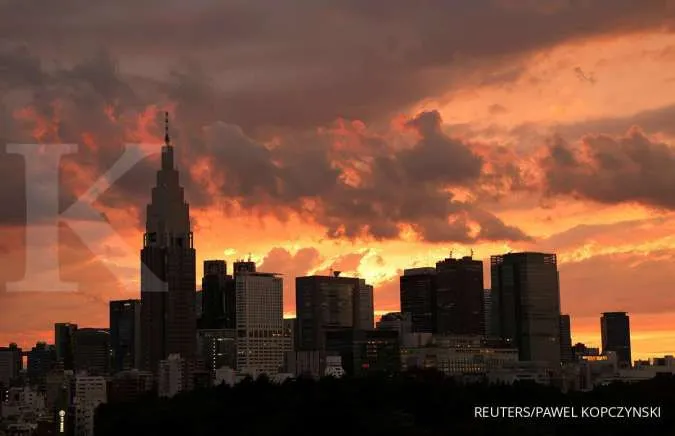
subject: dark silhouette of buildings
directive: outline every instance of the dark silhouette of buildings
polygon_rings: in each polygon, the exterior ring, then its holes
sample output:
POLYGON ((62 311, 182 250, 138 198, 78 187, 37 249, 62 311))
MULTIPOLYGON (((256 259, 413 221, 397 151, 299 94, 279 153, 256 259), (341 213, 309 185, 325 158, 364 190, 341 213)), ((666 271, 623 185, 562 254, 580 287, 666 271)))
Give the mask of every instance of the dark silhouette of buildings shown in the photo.
POLYGON ((61 362, 65 370, 74 370, 73 349, 73 336, 78 327, 77 324, 67 323, 55 323, 55 337, 56 357, 57 361, 61 362))
POLYGON ((85 371, 90 375, 108 375, 110 371, 111 359, 111 342, 110 333, 104 329, 90 328, 81 328, 76 331, 73 337, 74 355, 75 371, 79 372, 85 371))
POLYGON ((202 308, 200 328, 205 329, 236 329, 236 295, 235 282, 232 277, 227 275, 227 266, 225 260, 208 260, 204 262, 204 275, 202 279, 202 308))
POLYGON ((152 190, 152 201, 147 207, 147 217, 143 248, 141 252, 141 299, 142 369, 158 372, 158 363, 172 354, 179 354, 185 359, 192 359, 196 354, 196 313, 195 309, 196 277, 195 252, 190 224, 189 205, 184 199, 184 191, 179 182, 179 173, 174 166, 174 148, 171 143, 168 132, 168 113, 167 116, 167 128, 161 159, 161 168, 157 173, 157 184, 152 190))
POLYGON ((574 361, 574 355, 572 347, 571 330, 571 324, 570 315, 563 314, 565 315, 560 315, 560 340, 561 358, 561 362, 568 363, 574 361))
POLYGON ((622 367, 632 367, 631 353, 630 332, 630 323, 629 316, 624 312, 604 312, 601 317, 601 327, 602 349, 603 354, 612 351, 616 353, 618 364, 622 367))
POLYGON ((119 301, 111 301, 109 306, 110 312, 110 336, 112 351, 112 368, 114 372, 140 368, 140 332, 141 304, 140 300, 121 300, 119 301))
POLYGON ((436 298, 436 269, 428 267, 426 268, 416 268, 404 270, 404 274, 400 278, 400 288, 401 312, 410 314, 412 330, 414 332, 434 333, 436 298))
POLYGON ((242 272, 255 273, 256 271, 256 266, 255 262, 250 260, 245 261, 243 260, 239 260, 233 263, 233 275, 237 275, 237 274, 242 272))
POLYGON ((340 355, 343 368, 348 375, 359 375, 371 371, 395 372, 399 370, 401 359, 398 332, 390 330, 366 330, 346 328, 336 328, 325 332, 326 351, 340 355))
POLYGON ((54 345, 49 345, 43 342, 38 342, 31 350, 27 352, 27 375, 31 385, 44 387, 45 385, 47 374, 57 361, 56 358, 56 350, 54 345))
POLYGON ((457 334, 484 335, 484 305, 483 268, 483 261, 473 260, 469 255, 460 259, 448 258, 436 263, 435 333, 447 335, 457 334))
MULTIPOLYGON (((0 386, 8 387, 16 380, 17 380, 23 368, 23 356, 21 348, 20 349, 16 343, 12 343, 7 347, 0 347, 0 386)), ((2 400, 0 397, 0 403, 2 400)))
POLYGON ((552 254, 526 252, 491 256, 492 298, 493 316, 500 336, 518 348, 520 360, 546 362, 551 366, 560 367, 560 299, 558 274, 556 256, 552 254))
POLYGON ((296 282, 297 349, 310 351, 315 350, 323 350, 325 346, 325 333, 329 330, 339 328, 349 328, 354 329, 363 325, 362 311, 366 311, 370 308, 361 306, 362 299, 361 289, 365 282, 358 278, 340 277, 339 272, 335 272, 333 276, 319 276, 297 277, 296 282))

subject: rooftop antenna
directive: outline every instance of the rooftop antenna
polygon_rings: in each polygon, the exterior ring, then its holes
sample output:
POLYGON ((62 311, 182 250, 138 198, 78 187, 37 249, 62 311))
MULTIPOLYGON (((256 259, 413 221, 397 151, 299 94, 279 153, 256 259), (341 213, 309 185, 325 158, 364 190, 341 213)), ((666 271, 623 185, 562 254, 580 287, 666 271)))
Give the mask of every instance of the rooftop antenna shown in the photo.
POLYGON ((169 111, 165 112, 165 136, 164 141, 165 139, 165 145, 170 146, 171 142, 169 132, 169 111))
POLYGON ((474 251, 472 248, 470 251, 470 257, 473 258, 474 252, 474 251))
POLYGON ((453 256, 453 250, 451 249, 449 253, 449 256, 452 260, 453 256))
POLYGON ((248 262, 251 262, 251 253, 249 253, 248 258, 248 262))

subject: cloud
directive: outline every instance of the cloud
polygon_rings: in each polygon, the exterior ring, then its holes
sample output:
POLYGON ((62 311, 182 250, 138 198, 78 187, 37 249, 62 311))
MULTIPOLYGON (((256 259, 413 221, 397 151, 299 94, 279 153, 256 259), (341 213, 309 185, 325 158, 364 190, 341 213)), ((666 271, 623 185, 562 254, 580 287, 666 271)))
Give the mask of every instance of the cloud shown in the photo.
POLYGON ((569 144, 559 137, 550 142, 548 156, 541 162, 546 172, 545 180, 547 193, 551 195, 569 195, 606 204, 633 202, 658 208, 673 209, 675 205, 675 197, 671 194, 675 181, 675 174, 672 170, 675 166, 675 150, 665 143, 652 141, 639 128, 633 127, 625 135, 617 137, 606 135, 587 135, 576 145, 569 144))

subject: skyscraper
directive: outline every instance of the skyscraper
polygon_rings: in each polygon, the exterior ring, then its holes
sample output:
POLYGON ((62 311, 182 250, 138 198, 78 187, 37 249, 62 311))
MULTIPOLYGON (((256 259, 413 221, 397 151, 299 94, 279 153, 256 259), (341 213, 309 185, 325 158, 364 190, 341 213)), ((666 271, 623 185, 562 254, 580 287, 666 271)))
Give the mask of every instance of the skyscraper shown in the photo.
POLYGON ((284 362, 284 349, 285 341, 283 329, 283 285, 282 278, 272 273, 250 272, 239 271, 235 276, 237 313, 236 317, 237 327, 237 370, 255 377, 260 374, 274 375, 278 373, 284 362))
POLYGON ((75 371, 80 372, 86 372, 90 375, 94 376, 104 376, 109 374, 110 368, 110 353, 111 345, 109 332, 103 329, 89 328, 77 329, 73 337, 75 371))
POLYGON ((204 262, 204 275, 202 279, 202 305, 201 328, 206 329, 232 329, 236 328, 235 316, 236 316, 236 291, 234 287, 234 281, 232 277, 227 275, 227 268, 224 260, 208 260, 204 262))
POLYGON ((618 364, 623 367, 629 367, 632 365, 631 354, 630 331, 630 323, 629 316, 624 312, 606 312, 602 314, 601 321, 602 353, 605 354, 609 351, 613 351, 617 354, 618 364))
POLYGON ((142 368, 156 372, 160 361, 172 354, 179 354, 182 358, 191 359, 196 355, 196 315, 195 311, 196 275, 195 252, 190 224, 189 205, 184 199, 184 191, 179 182, 179 174, 174 164, 174 148, 171 143, 168 131, 168 114, 166 114, 165 144, 162 148, 161 159, 161 168, 157 173, 157 184, 152 190, 152 199, 147 209, 146 231, 144 237, 144 245, 141 251, 141 320, 142 368))
POLYGON ((560 367, 560 295, 556 256, 551 254, 524 252, 526 253, 512 253, 491 257, 492 295, 493 316, 498 335, 518 348, 520 360, 546 362, 553 367, 560 367))
POLYGON ((63 364, 64 370, 73 370, 74 366, 73 355, 73 344, 72 339, 75 331, 77 331, 77 324, 67 323, 55 323, 55 337, 56 359, 63 364))
POLYGON ((568 363, 574 361, 574 355, 572 347, 571 330, 571 326, 570 315, 560 315, 560 336, 561 358, 561 362, 568 363))
POLYGON ((437 262, 436 267, 435 329, 435 333, 442 334, 455 334, 484 335, 483 266, 482 261, 474 260, 468 255, 460 259, 450 258, 437 262))
POLYGON ((404 274, 400 278, 400 300, 401 312, 405 313, 409 313, 411 318, 412 332, 417 332, 434 333, 434 315, 436 303, 436 294, 435 290, 436 284, 436 268, 416 268, 404 270, 404 274))
MULTIPOLYGON (((298 341, 296 349, 306 351, 325 350, 325 334, 327 330, 338 328, 355 328, 364 323, 361 317, 361 305, 363 300, 361 292, 362 284, 361 279, 349 277, 340 277, 337 271, 331 276, 309 276, 296 278, 296 306, 297 326, 298 330, 296 334, 298 341)), ((371 309, 365 307, 366 311, 371 309)))
POLYGON ((485 336, 495 336, 494 329, 492 325, 492 294, 490 289, 484 289, 483 305, 484 319, 484 324, 485 336))
POLYGON ((374 327, 374 290, 372 285, 367 284, 364 279, 359 279, 359 323, 357 326, 358 329, 367 330, 372 330, 374 327))
POLYGON ((141 350, 140 335, 141 304, 140 300, 120 300, 120 301, 110 301, 110 336, 112 352, 112 369, 116 372, 133 369, 138 369, 140 366, 140 357, 141 350))

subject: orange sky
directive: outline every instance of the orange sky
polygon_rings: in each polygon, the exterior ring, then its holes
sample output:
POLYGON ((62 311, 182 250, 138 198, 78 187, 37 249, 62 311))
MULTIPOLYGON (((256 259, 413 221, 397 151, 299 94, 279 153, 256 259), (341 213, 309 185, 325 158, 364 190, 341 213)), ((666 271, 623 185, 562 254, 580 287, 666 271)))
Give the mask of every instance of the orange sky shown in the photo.
MULTIPOLYGON (((481 258, 519 249, 558 253, 563 311, 572 315, 573 340, 599 346, 599 314, 604 311, 627 311, 631 315, 633 358, 675 354, 675 236, 675 128, 675 36, 668 31, 673 9, 659 10, 654 1, 605 13, 601 1, 521 3, 482 0, 457 10, 457 25, 474 37, 467 43, 428 14, 394 1, 387 13, 355 8, 302 11, 306 19, 294 32, 284 19, 287 9, 261 27, 210 27, 208 19, 190 41, 186 32, 207 18, 198 9, 253 19, 245 5, 233 2, 228 10, 206 0, 194 4, 194 16, 171 5, 164 18, 147 18, 150 29, 171 23, 185 42, 130 41, 138 23, 117 16, 98 30, 82 25, 78 32, 91 32, 91 44, 84 44, 45 15, 39 21, 53 31, 64 30, 58 53, 47 36, 18 33, 15 47, 3 49, 9 73, 0 73, 0 140, 6 143, 79 143, 81 152, 62 161, 60 184, 63 208, 84 191, 115 161, 124 142, 158 143, 161 138, 161 111, 171 109, 182 175, 191 204, 200 277, 202 259, 222 258, 230 261, 250 255, 262 269, 284 274, 286 314, 294 313, 294 277, 334 269, 363 277, 375 286, 376 313, 398 310, 398 274, 406 267, 431 265, 451 252, 481 258), (576 35, 567 22, 582 15, 598 22, 576 35), (532 15, 542 22, 530 21, 532 34, 523 34, 521 21, 532 15), (351 23, 354 31, 347 36, 339 31, 351 23)), ((77 292, 45 292, 54 276, 44 269, 30 277, 30 292, 0 290, 0 344, 15 341, 26 347, 38 340, 52 341, 52 323, 72 321, 85 326, 107 326, 107 300, 138 297, 138 271, 144 211, 157 165, 156 157, 144 160, 95 203, 117 232, 106 236, 88 218, 77 224, 92 231, 84 245, 68 224, 61 223, 59 247, 39 243, 30 249, 41 266, 58 253, 61 280, 79 284, 77 292)), ((19 157, 3 153, 0 168, 7 179, 2 194, 13 195, 0 219, 0 282, 24 279, 26 254, 25 170, 19 157)), ((85 8, 78 12, 92 23, 102 22, 97 10, 85 8)), ((24 23, 30 11, 13 11, 14 19, 24 23)), ((49 220, 29 226, 49 228, 49 220)), ((37 181, 41 170, 28 176, 37 181)))

